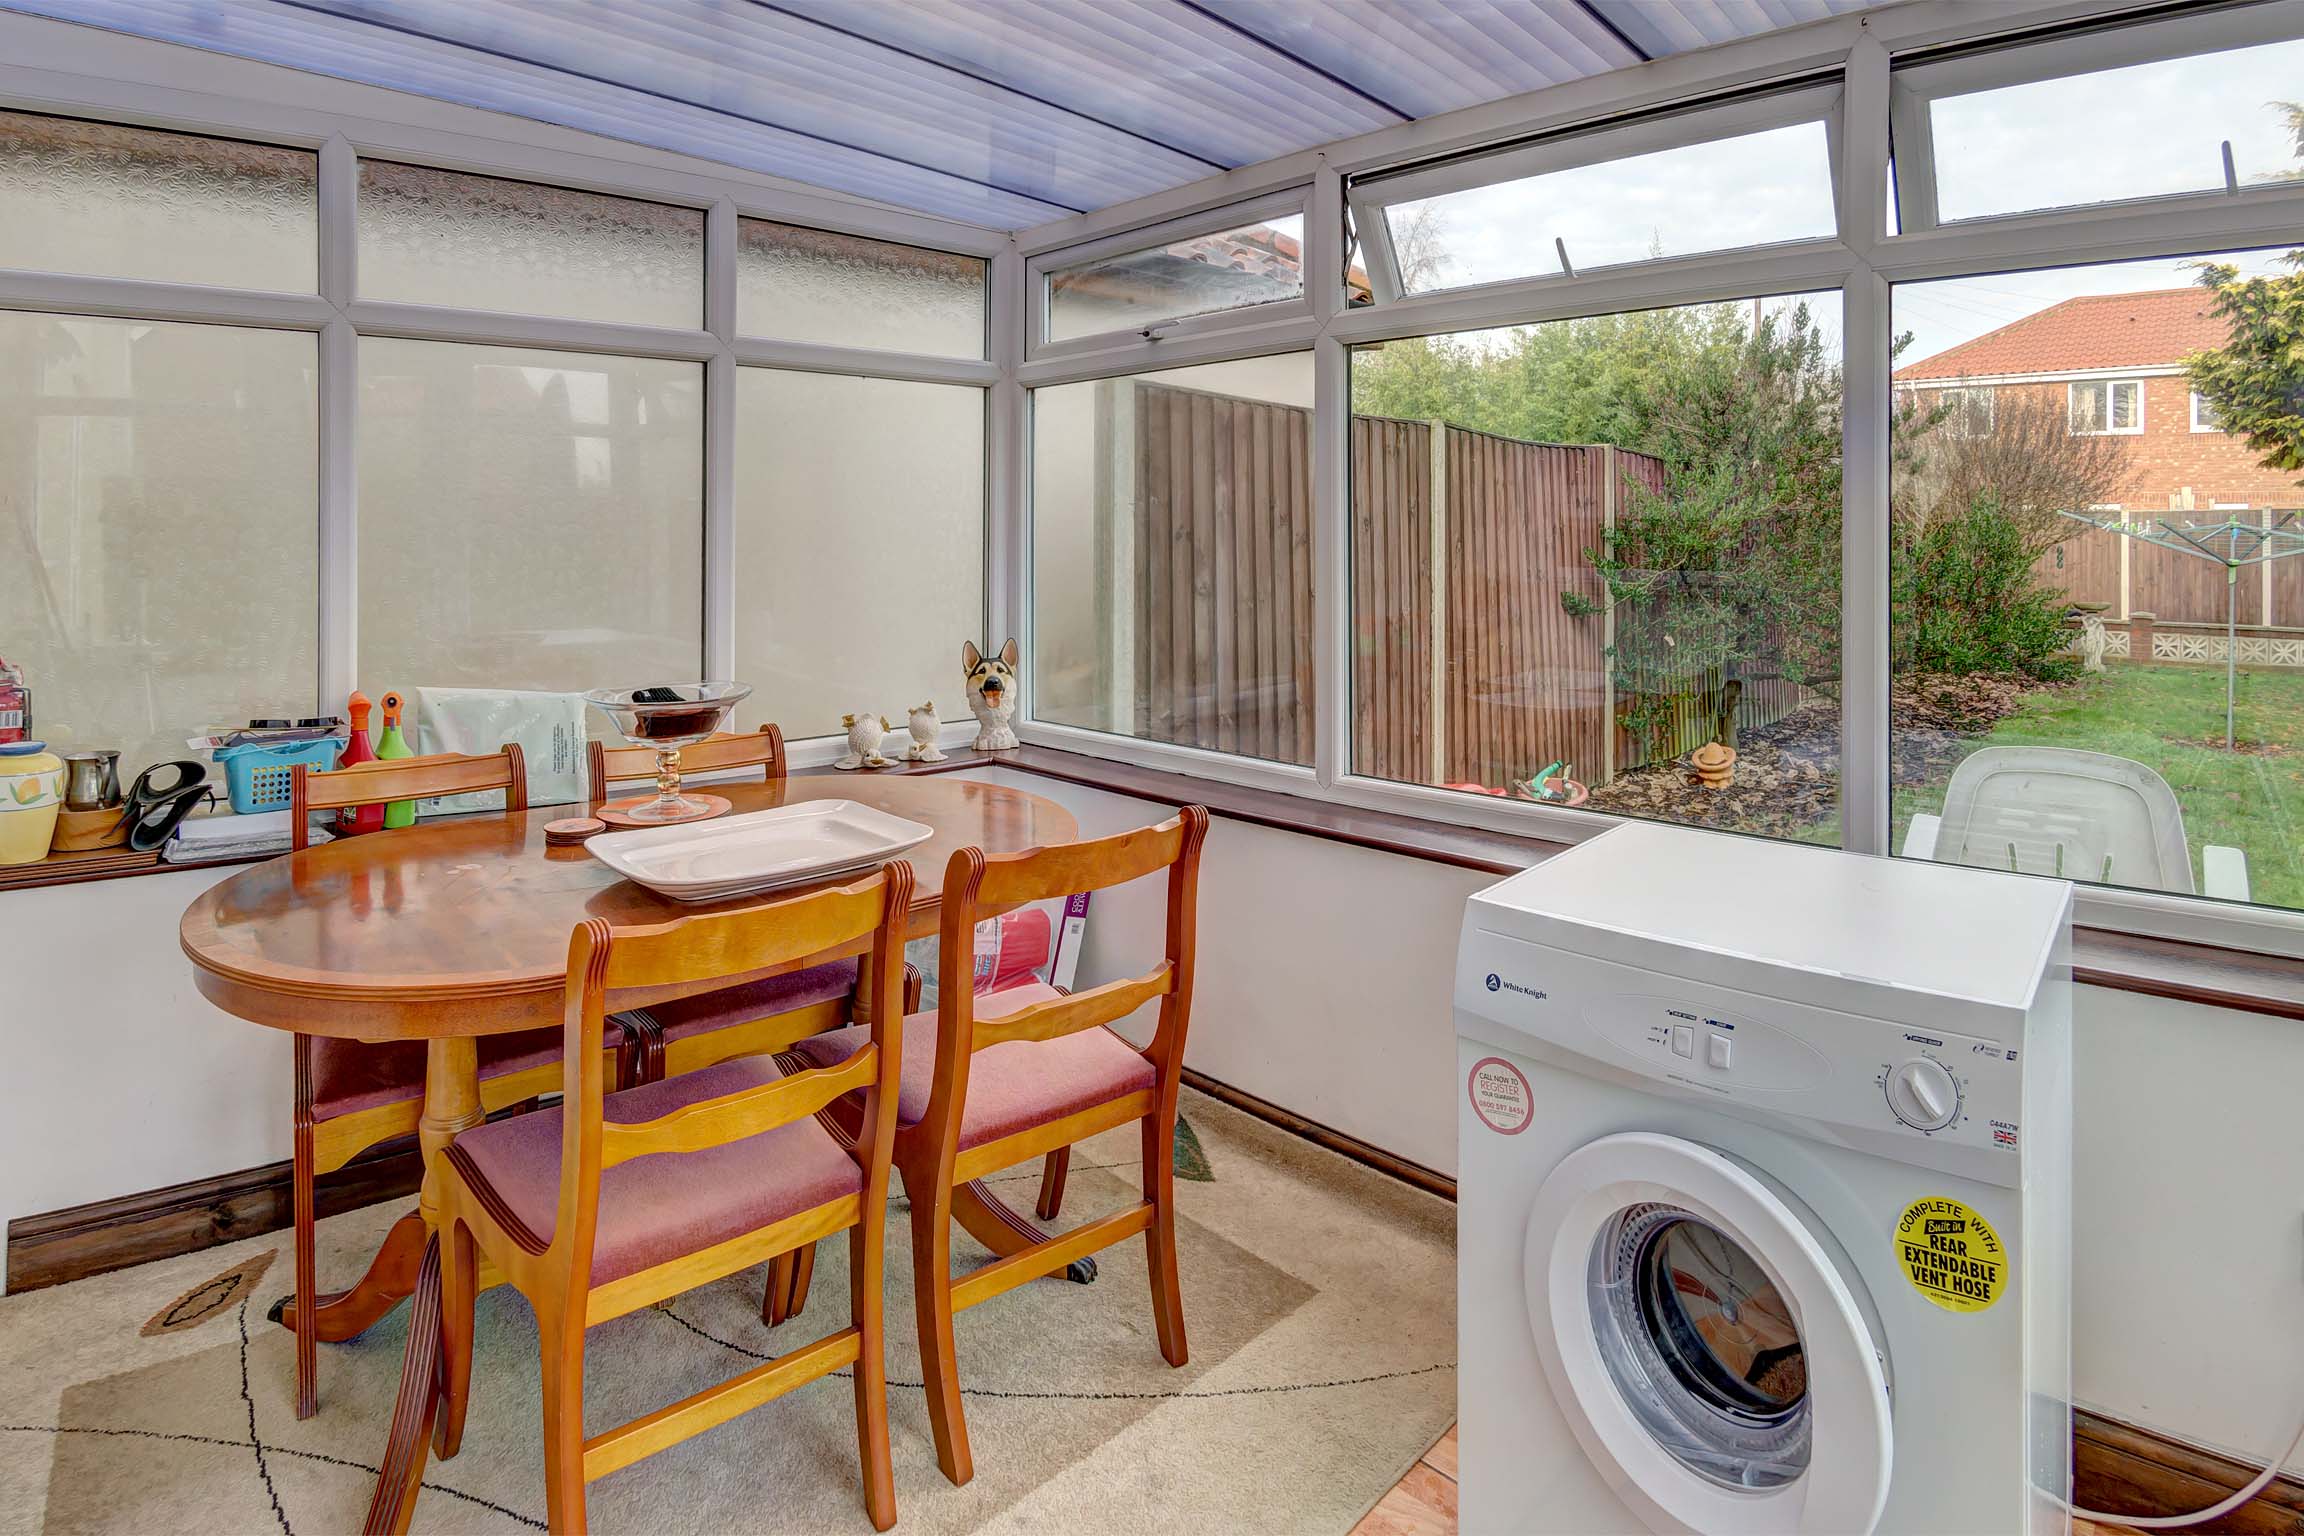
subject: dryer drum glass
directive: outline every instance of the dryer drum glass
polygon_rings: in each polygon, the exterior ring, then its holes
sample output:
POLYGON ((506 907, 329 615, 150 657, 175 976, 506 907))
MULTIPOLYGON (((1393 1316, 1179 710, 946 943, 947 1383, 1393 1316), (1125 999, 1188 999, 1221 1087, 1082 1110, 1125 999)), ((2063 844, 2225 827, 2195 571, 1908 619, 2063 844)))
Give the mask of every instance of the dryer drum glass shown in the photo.
POLYGON ((1760 1263, 1734 1237, 1685 1209, 1653 1202, 1627 1208, 1602 1225, 1592 1252, 1589 1281, 1599 1353, 1629 1410, 1655 1440, 1685 1466, 1714 1481, 1738 1488, 1775 1488, 1801 1475, 1809 1461, 1811 1426, 1805 1354, 1794 1313, 1760 1263))

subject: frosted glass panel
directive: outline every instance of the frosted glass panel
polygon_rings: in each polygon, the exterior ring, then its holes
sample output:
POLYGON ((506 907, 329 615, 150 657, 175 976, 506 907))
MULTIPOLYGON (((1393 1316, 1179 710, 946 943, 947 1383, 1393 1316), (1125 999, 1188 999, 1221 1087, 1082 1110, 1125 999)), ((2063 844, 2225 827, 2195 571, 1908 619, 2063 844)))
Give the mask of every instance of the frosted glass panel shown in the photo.
POLYGON ((372 697, 389 687, 475 686, 573 691, 693 678, 701 672, 702 498, 701 364, 368 337, 360 342, 359 678, 372 697))
POLYGON ((316 156, 309 151, 23 113, 0 112, 0 266, 86 275, 311 293, 316 285, 316 156))
POLYGON ((741 220, 738 260, 738 330, 744 334, 805 342, 972 358, 985 355, 985 263, 982 259, 756 219, 741 220))
POLYGON ((753 703, 791 738, 837 734, 844 713, 872 710, 902 728, 906 709, 932 699, 945 720, 967 720, 958 666, 963 641, 983 643, 983 393, 981 389, 745 368, 737 390, 734 567, 737 613, 735 677, 757 688, 753 703))
POLYGON ((358 256, 360 294, 364 298, 692 329, 702 325, 702 211, 557 187, 381 161, 361 162, 358 256))
POLYGON ((185 755, 185 737, 258 716, 307 716, 317 703, 317 489, 315 411, 316 337, 307 333, 0 312, 0 641, 0 654, 23 668, 33 692, 33 736, 65 749, 117 747, 126 773, 185 755))

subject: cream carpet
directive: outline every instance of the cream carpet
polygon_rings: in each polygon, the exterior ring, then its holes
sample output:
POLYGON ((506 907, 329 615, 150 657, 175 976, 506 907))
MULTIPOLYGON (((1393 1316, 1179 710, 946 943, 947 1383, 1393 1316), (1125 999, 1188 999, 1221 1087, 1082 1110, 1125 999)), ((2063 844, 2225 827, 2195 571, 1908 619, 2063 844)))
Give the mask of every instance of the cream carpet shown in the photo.
MULTIPOLYGON (((1184 1111, 1202 1157, 1180 1157, 1179 1228, 1191 1363, 1171 1371, 1158 1356, 1140 1240, 1105 1251, 1093 1285, 1043 1279, 959 1316, 958 1348, 976 1467, 973 1483, 954 1489, 936 1469, 913 1342, 905 1218, 890 1215, 889 1376, 898 1530, 916 1532, 1346 1532, 1454 1418, 1453 1207, 1188 1092, 1184 1111)), ((321 1348, 321 1414, 300 1424, 293 1416, 293 1339, 264 1315, 293 1276, 284 1232, 0 1301, 0 1533, 337 1533, 358 1529, 399 1375, 405 1307, 356 1341, 321 1348)), ((850 1391, 828 1379, 591 1485, 592 1528, 609 1533, 869 1532, 858 1491, 850 1391)), ((748 1272, 593 1330, 588 1354, 587 1423, 595 1430, 639 1415, 842 1325, 847 1287, 845 1240, 821 1246, 808 1312, 775 1331, 758 1320, 762 1271, 748 1272)), ((413 1522, 417 1531, 492 1533, 543 1529, 537 1362, 530 1310, 502 1287, 481 1298, 471 1414, 461 1455, 429 1466, 413 1522)), ((1076 1150, 1061 1228, 1134 1198, 1137 1134, 1125 1129, 1076 1150)), ((403 1203, 335 1217, 321 1226, 321 1288, 350 1283, 403 1203)), ((1003 1193, 1028 1209, 1037 1168, 1002 1175, 1003 1193)), ((967 1264, 986 1255, 957 1233, 967 1264)))

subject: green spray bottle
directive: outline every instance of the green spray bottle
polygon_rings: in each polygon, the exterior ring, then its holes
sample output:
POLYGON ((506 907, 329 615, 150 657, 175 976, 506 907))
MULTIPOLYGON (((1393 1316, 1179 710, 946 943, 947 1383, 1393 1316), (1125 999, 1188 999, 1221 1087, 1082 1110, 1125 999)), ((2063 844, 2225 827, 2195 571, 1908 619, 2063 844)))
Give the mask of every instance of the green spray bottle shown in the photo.
MULTIPOLYGON (((383 713, 382 730, 374 751, 377 759, 386 761, 410 758, 414 755, 403 734, 401 724, 403 698, 395 691, 384 693, 381 702, 383 713)), ((387 829, 411 827, 414 823, 416 806, 412 799, 390 802, 385 810, 384 825, 387 829)))

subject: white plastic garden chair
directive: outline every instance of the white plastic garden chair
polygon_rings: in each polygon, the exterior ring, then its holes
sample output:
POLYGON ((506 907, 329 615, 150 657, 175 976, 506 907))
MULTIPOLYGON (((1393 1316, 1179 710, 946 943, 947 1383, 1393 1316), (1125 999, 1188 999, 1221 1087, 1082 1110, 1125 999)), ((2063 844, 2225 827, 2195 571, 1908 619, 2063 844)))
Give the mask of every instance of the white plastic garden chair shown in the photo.
MULTIPOLYGON (((2102 753, 2045 747, 1998 747, 1979 750, 1960 763, 1951 781, 1942 815, 1915 815, 1902 854, 1949 863, 2192 894, 2197 889, 2176 794, 2159 774, 2141 762, 2102 753)), ((2250 894, 2245 854, 2237 848, 2210 845, 2203 850, 2202 887, 2210 897, 2246 901, 2250 894)))

